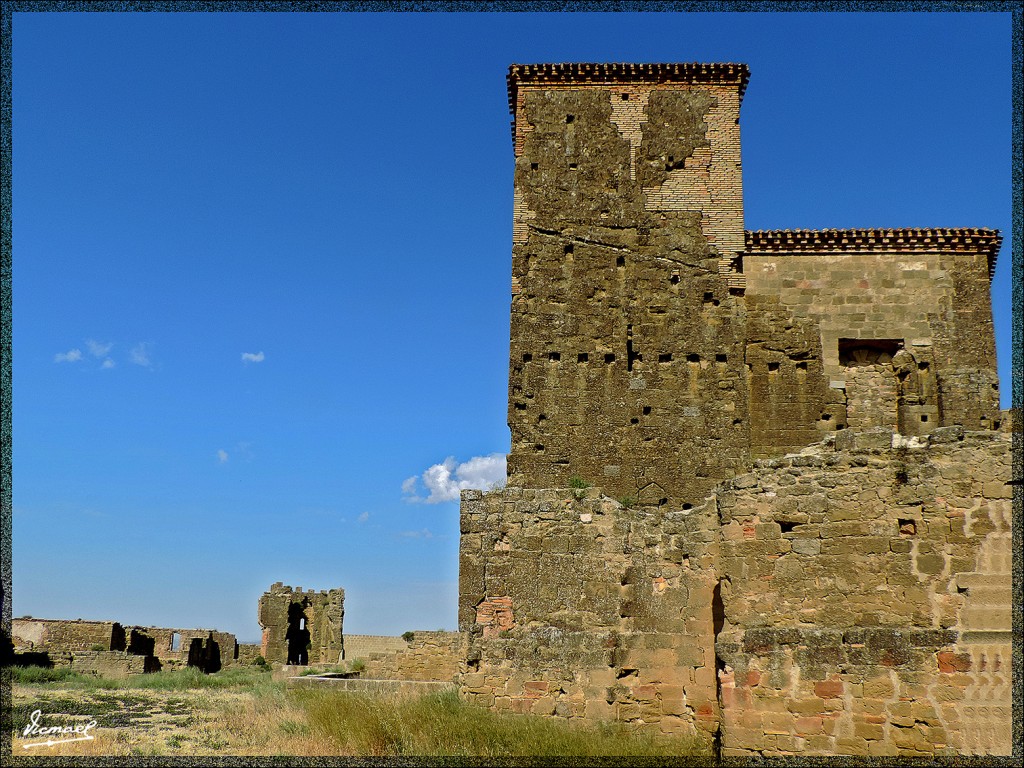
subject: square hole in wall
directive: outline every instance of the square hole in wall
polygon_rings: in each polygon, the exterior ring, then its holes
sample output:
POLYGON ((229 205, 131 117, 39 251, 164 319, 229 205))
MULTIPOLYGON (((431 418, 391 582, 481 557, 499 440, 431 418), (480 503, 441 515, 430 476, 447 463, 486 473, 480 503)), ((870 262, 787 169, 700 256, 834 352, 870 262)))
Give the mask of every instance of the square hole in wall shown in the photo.
POLYGON ((628 93, 622 93, 621 96, 621 100, 626 101, 630 98, 628 93))
POLYGON ((531 362, 532 360, 532 354, 530 353, 524 353, 522 356, 522 360, 524 363, 527 362, 531 362))
POLYGON ((780 368, 780 364, 777 362, 769 362, 767 367, 769 372, 778 372, 780 368))
POLYGON ((571 114, 567 114, 565 120, 566 124, 573 123, 575 119, 575 116, 571 114))
POLYGON ((589 354, 584 352, 577 355, 577 362, 582 363, 586 363, 589 359, 589 354))
POLYGON ((798 361, 796 364, 796 369, 799 370, 805 371, 808 369, 808 365, 806 361, 798 361))
POLYGON ((534 162, 530 164, 530 168, 534 171, 538 170, 539 166, 539 164, 534 162))
POLYGON ((614 353, 606 353, 604 356, 604 361, 609 364, 614 362, 616 358, 614 353))
POLYGON ((912 519, 898 519, 899 534, 903 535, 912 536, 916 535, 916 522, 912 519))
POLYGON ((650 415, 652 411, 652 410, 651 406, 643 406, 642 410, 643 415, 650 415))
POLYGON ((687 361, 691 363, 699 363, 701 358, 699 354, 693 353, 687 355, 687 361))
POLYGON ((549 352, 548 356, 549 360, 555 362, 560 361, 560 352, 549 352))
POLYGON ((727 356, 726 354, 718 353, 720 354, 716 354, 716 358, 715 358, 717 363, 726 363, 727 361, 727 356))
POLYGON ((672 353, 663 353, 659 354, 658 363, 668 363, 672 361, 672 353))

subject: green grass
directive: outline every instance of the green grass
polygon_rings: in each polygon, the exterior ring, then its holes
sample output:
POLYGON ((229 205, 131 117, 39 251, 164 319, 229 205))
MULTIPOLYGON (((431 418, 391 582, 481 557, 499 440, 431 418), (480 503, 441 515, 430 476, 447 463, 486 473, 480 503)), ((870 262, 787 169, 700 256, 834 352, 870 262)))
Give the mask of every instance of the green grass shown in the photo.
POLYGON ((331 738, 343 752, 377 756, 423 755, 503 757, 528 756, 619 756, 642 757, 675 756, 705 756, 709 754, 702 742, 695 738, 640 732, 620 723, 602 723, 585 726, 557 719, 528 715, 500 714, 463 702, 454 691, 407 699, 348 693, 302 690, 290 694, 305 709, 311 729, 331 738))
POLYGON ((283 687, 284 683, 272 683, 270 671, 250 666, 229 667, 214 674, 206 674, 193 667, 130 676, 122 680, 78 673, 67 667, 46 668, 40 667, 12 667, 12 682, 22 684, 53 684, 58 687, 86 690, 137 689, 178 691, 215 688, 242 688, 249 689, 269 687, 283 687))

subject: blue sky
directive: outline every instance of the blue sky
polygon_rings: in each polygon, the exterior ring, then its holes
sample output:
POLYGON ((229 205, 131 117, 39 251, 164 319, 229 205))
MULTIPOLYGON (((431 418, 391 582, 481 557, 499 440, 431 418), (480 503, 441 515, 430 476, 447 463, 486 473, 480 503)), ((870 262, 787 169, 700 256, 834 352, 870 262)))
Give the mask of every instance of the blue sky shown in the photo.
POLYGON ((389 634, 456 626, 458 520, 457 487, 491 479, 509 447, 506 413, 513 158, 504 78, 509 64, 556 61, 738 61, 752 68, 741 115, 746 228, 991 227, 1005 234, 993 292, 1004 408, 1010 397, 1011 31, 1010 14, 200 14, 16 13, 13 17, 13 614, 220 629, 257 640, 256 599, 273 582, 346 590, 346 632, 389 634))

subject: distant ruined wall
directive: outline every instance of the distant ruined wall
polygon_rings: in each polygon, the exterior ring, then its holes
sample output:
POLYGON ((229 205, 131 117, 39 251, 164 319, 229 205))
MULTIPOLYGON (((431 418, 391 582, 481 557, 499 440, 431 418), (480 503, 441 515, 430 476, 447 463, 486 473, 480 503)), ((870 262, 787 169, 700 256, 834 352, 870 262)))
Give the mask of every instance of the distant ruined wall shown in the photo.
POLYGON ((125 650, 125 632, 118 622, 105 622, 81 620, 56 620, 25 617, 12 619, 12 640, 17 651, 50 649, 62 651, 89 651, 95 646, 102 646, 106 650, 125 650))
POLYGON ((344 656, 343 626, 344 608, 344 589, 316 590, 294 589, 277 581, 260 599, 258 609, 258 620, 263 630, 261 650, 266 661, 285 664, 338 663, 344 656))
POLYGON ((196 666, 210 673, 233 663, 237 656, 237 643, 234 634, 214 630, 147 627, 97 621, 37 619, 25 617, 13 620, 12 633, 16 651, 49 653, 52 663, 71 663, 70 653, 87 652, 80 664, 91 663, 90 670, 100 672, 107 667, 117 673, 147 672, 182 666, 196 666), (123 663, 117 653, 146 659, 142 663, 133 659, 123 663))
POLYGON ((404 648, 373 652, 362 657, 366 667, 359 677, 376 679, 453 682, 460 671, 460 666, 465 656, 463 636, 457 632, 438 632, 416 631, 412 640, 408 643, 398 637, 404 648))

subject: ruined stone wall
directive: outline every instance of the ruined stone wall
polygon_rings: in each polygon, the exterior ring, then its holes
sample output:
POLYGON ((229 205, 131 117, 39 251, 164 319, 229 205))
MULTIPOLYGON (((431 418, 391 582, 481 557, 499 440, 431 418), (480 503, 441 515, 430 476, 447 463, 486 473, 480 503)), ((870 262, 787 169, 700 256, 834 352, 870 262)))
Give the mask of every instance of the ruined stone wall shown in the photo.
POLYGON ((574 476, 603 487, 610 496, 656 504, 699 503, 715 483, 740 471, 749 459, 740 299, 733 295, 742 281, 733 270, 743 242, 738 120, 740 84, 659 80, 626 82, 573 80, 533 82, 520 73, 515 92, 516 165, 509 407, 512 448, 509 458, 509 484, 524 487, 566 487, 574 476))
POLYGON ((320 590, 295 589, 277 582, 259 599, 258 620, 263 630, 261 652, 267 662, 308 664, 313 663, 336 663, 344 657, 343 631, 344 589, 320 590))
POLYGON ((25 617, 12 620, 12 640, 16 650, 90 651, 96 646, 103 646, 104 650, 125 650, 125 631, 118 622, 107 622, 80 620, 54 620, 25 617))
POLYGON ((465 657, 463 635, 457 632, 432 632, 416 631, 412 640, 407 643, 400 638, 403 648, 372 652, 364 656, 365 668, 360 674, 361 678, 401 680, 453 682, 458 674, 465 657))
POLYGON ((930 756, 934 754, 1010 754, 1011 536, 1010 436, 1006 431, 965 433, 960 428, 943 428, 921 441, 894 439, 890 429, 836 437, 844 451, 812 449, 801 455, 769 461, 726 484, 716 499, 722 522, 721 556, 716 566, 723 577, 724 625, 716 646, 724 665, 721 675, 723 755, 837 754, 930 756))
POLYGON ((405 651, 408 647, 408 642, 399 636, 359 635, 346 634, 344 640, 345 651, 344 658, 349 661, 370 656, 372 654, 378 654, 405 651))
POLYGON ((607 719, 653 724, 667 733, 714 729, 718 717, 713 646, 717 517, 710 517, 703 506, 686 512, 661 513, 657 508, 628 509, 594 489, 538 491, 510 488, 485 494, 463 491, 459 623, 468 640, 466 674, 461 678, 462 692, 471 700, 494 709, 600 720, 607 719))
POLYGON ((150 654, 156 657, 161 668, 171 669, 184 666, 197 666, 211 672, 235 663, 238 653, 238 642, 233 634, 215 630, 130 626, 126 628, 128 653, 150 654))
POLYGON ((116 679, 157 670, 153 657, 134 654, 123 651, 75 651, 70 654, 70 666, 72 670, 81 674, 91 674, 116 679))
MULTIPOLYGON (((848 377, 848 360, 844 360, 843 344, 853 349, 854 363, 868 363, 861 355, 872 352, 870 345, 858 349, 856 342, 896 342, 905 350, 903 363, 890 369, 893 377, 902 374, 902 421, 886 426, 899 427, 904 434, 925 434, 938 426, 960 424, 969 429, 995 428, 999 411, 994 336, 989 291, 990 267, 1000 243, 998 234, 979 230, 897 230, 889 232, 852 230, 816 232, 748 232, 748 247, 742 258, 747 297, 774 297, 798 319, 811 320, 819 333, 824 377, 849 398, 862 400, 870 395, 870 385, 848 377)), ((887 349, 887 365, 897 349, 887 349)))
POLYGON ((237 663, 243 665, 249 665, 255 663, 256 659, 261 656, 261 645, 253 643, 239 643, 237 647, 238 649, 237 663))

